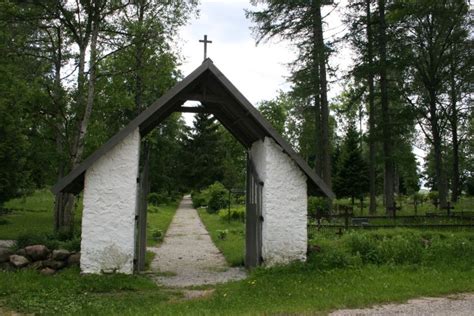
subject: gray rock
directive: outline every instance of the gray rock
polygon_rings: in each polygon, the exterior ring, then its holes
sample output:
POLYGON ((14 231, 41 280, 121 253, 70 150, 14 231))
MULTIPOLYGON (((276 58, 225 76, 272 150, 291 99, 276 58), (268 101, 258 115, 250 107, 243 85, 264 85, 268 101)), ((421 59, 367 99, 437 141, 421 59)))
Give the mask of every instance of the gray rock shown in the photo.
POLYGON ((68 259, 68 265, 72 266, 73 265, 79 265, 80 263, 80 253, 73 253, 75 254, 71 254, 68 259))
POLYGON ((31 268, 36 270, 40 270, 44 268, 44 262, 42 261, 35 261, 37 262, 33 262, 30 266, 31 268))
POLYGON ((10 255, 14 254, 12 253, 14 252, 9 249, 10 248, 6 248, 0 247, 0 263, 8 262, 9 260, 10 255))
POLYGON ((18 255, 27 257, 25 256, 27 256, 26 253, 25 249, 23 248, 19 249, 16 251, 17 256, 18 255))
POLYGON ((43 262, 44 266, 55 270, 58 270, 66 266, 66 263, 63 261, 50 260, 46 260, 44 261, 43 262))
POLYGON ((41 274, 46 275, 52 275, 56 273, 56 270, 46 267, 47 268, 45 268, 41 270, 40 271, 41 274))
POLYGON ((18 255, 11 255, 9 258, 11 263, 16 267, 19 268, 27 266, 30 262, 26 257, 18 255))
POLYGON ((31 245, 33 246, 29 246, 25 247, 26 255, 29 257, 34 261, 42 260, 47 259, 50 253, 50 250, 44 245, 31 245))
POLYGON ((58 249, 60 250, 53 250, 52 255, 52 259, 55 260, 60 261, 64 261, 68 259, 68 258, 71 254, 72 253, 67 250, 63 249, 58 249))

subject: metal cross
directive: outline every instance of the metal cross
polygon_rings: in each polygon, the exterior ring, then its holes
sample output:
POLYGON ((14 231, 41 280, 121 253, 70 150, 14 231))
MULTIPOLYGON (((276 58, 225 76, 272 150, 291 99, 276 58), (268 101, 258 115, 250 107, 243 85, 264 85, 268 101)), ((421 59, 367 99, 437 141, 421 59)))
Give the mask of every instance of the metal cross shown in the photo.
POLYGON ((204 40, 199 40, 199 42, 204 43, 204 60, 206 60, 207 56, 207 45, 208 43, 212 43, 212 41, 208 41, 207 39, 207 35, 204 35, 204 40))

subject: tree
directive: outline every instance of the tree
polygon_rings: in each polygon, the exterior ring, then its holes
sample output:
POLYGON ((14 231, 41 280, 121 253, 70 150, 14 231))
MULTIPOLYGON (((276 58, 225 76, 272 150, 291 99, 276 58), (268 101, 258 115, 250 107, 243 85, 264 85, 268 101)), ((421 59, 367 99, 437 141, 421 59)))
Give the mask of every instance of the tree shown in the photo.
POLYGON ((350 197, 353 205, 356 197, 361 198, 368 190, 368 167, 362 156, 362 152, 360 147, 359 136, 354 123, 352 120, 349 124, 343 143, 339 159, 337 162, 337 174, 335 175, 334 188, 335 194, 340 197, 350 197))
POLYGON ((185 148, 187 152, 186 167, 188 177, 188 187, 199 190, 203 189, 216 181, 222 182, 223 177, 222 162, 222 153, 220 150, 222 143, 221 135, 219 132, 219 126, 216 120, 212 115, 204 113, 198 113, 195 117, 192 130, 188 137, 188 140, 185 148))
POLYGON ((443 154, 443 141, 446 122, 446 109, 442 101, 447 81, 449 65, 451 60, 450 55, 454 50, 455 44, 461 41, 466 37, 466 30, 463 26, 467 17, 468 7, 464 0, 446 1, 422 0, 424 1, 397 1, 393 14, 400 25, 400 31, 410 49, 409 63, 410 79, 406 88, 408 92, 407 100, 411 103, 417 114, 420 125, 428 142, 432 145, 434 158, 434 165, 439 202, 441 207, 446 207, 448 195, 448 187, 446 169, 443 154))
POLYGON ((257 37, 257 42, 275 37, 287 39, 295 43, 299 51, 299 59, 293 63, 293 72, 292 81, 296 84, 295 91, 299 97, 306 98, 311 97, 313 101, 314 113, 315 134, 314 139, 316 151, 315 160, 315 169, 330 188, 332 182, 331 173, 331 156, 329 107, 327 93, 327 68, 328 50, 323 37, 323 22, 321 14, 321 7, 331 2, 315 0, 313 1, 253 1, 254 6, 261 3, 266 7, 260 11, 248 11, 247 15, 256 25, 254 29, 257 37))

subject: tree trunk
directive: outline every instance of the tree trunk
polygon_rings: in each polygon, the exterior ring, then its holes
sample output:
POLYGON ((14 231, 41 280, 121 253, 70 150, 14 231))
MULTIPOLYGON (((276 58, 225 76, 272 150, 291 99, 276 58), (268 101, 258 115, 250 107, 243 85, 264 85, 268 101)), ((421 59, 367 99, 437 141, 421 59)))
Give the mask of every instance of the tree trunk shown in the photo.
POLYGON ((385 9, 385 0, 378 0, 379 10, 379 53, 380 63, 379 68, 380 82, 381 98, 383 141, 384 165, 384 188, 385 206, 387 214, 392 215, 394 204, 394 170, 392 152, 392 144, 390 114, 389 109, 388 88, 386 56, 387 56, 386 47, 386 32, 385 9))
MULTIPOLYGON (((79 118, 77 131, 71 151, 70 168, 73 169, 81 162, 84 149, 84 143, 88 125, 94 101, 96 74, 97 44, 100 20, 99 3, 95 3, 94 10, 91 17, 93 19, 91 23, 92 27, 89 61, 89 77, 88 83, 85 76, 85 67, 86 53, 89 41, 88 35, 78 40, 79 52, 78 77, 78 91, 77 104, 79 118), (85 90, 87 82, 87 97, 85 90)), ((75 199, 74 195, 66 193, 60 193, 56 196, 55 211, 55 225, 56 231, 62 231, 72 233, 74 224, 74 209, 75 199)))
POLYGON ((432 138, 434 151, 435 165, 435 173, 437 181, 437 186, 439 197, 439 206, 444 209, 447 205, 447 181, 443 166, 442 147, 442 139, 438 119, 437 110, 436 103, 437 105, 437 100, 435 91, 432 88, 429 92, 430 101, 430 121, 432 132, 432 138))
MULTIPOLYGON (((322 176, 322 158, 321 160, 322 150, 321 116, 320 83, 319 62, 319 58, 320 50, 316 44, 313 45, 312 67, 313 89, 314 108, 315 132, 315 149, 314 166, 316 173, 320 176, 322 176)), ((316 6, 318 5, 314 2, 312 3, 313 15, 313 43, 317 43, 319 35, 316 14, 317 16, 317 11, 316 6)))
POLYGON ((453 203, 457 203, 460 192, 460 182, 459 159, 459 150, 458 127, 458 120, 457 97, 455 75, 455 67, 451 65, 450 91, 451 105, 451 116, 450 120, 452 137, 452 170, 451 193, 451 200, 453 203))
POLYGON ((77 166, 82 159, 85 138, 87 133, 87 129, 92 111, 93 106, 94 102, 96 77, 97 43, 99 22, 95 20, 91 36, 90 54, 89 61, 89 76, 88 85, 87 98, 83 115, 80 124, 75 144, 74 151, 73 168, 77 166))
POLYGON ((315 44, 319 53, 318 52, 319 75, 320 96, 321 116, 321 158, 322 178, 329 188, 332 188, 331 165, 331 152, 329 134, 329 109, 327 93, 326 53, 323 35, 323 29, 321 11, 321 5, 319 1, 314 1, 315 3, 314 8, 315 12, 314 16, 316 32, 316 40, 315 44))
POLYGON ((368 88, 369 96, 368 94, 369 102, 369 156, 369 189, 370 193, 369 210, 369 214, 375 214, 377 205, 376 204, 376 162, 375 133, 376 135, 375 126, 375 104, 374 87, 373 64, 373 59, 372 36, 370 0, 366 0, 367 30, 367 61, 369 70, 368 73, 368 88))

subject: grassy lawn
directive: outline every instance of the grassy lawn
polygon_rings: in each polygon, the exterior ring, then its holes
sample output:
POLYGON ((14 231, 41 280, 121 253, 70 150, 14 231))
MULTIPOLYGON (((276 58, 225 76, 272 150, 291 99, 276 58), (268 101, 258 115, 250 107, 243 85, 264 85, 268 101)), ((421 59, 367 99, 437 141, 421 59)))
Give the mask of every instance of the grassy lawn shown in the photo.
MULTIPOLYGON (((25 235, 38 235, 51 234, 53 231, 53 215, 54 197, 50 191, 45 189, 36 191, 31 195, 16 199, 11 200, 5 203, 5 208, 12 211, 5 215, 0 215, 0 239, 16 239, 20 236, 25 235)), ((179 201, 174 201, 167 204, 158 206, 156 213, 148 213, 147 230, 147 242, 148 246, 156 245, 157 241, 153 240, 152 235, 153 231, 157 230, 166 231, 176 211, 179 201)), ((75 218, 77 228, 80 228, 82 213, 82 203, 79 201, 75 218)))
MULTIPOLYGON (((250 315, 298 313, 323 314, 341 308, 358 308, 380 303, 404 301, 413 297, 435 296, 474 291, 474 231, 437 231, 410 229, 385 229, 370 231, 349 231, 340 236, 329 230, 311 232, 310 244, 313 249, 306 263, 296 263, 290 266, 251 270, 246 280, 213 286, 214 292, 210 297, 186 301, 180 291, 156 286, 146 275, 127 276, 123 275, 105 275, 101 276, 81 275, 76 268, 66 269, 53 276, 43 276, 34 271, 26 270, 14 272, 0 271, 0 304, 4 309, 43 315, 189 315, 250 315)), ((227 221, 218 215, 208 213, 203 209, 199 209, 199 213, 213 240, 232 265, 242 264, 244 249, 244 224, 238 220, 227 221), (227 230, 226 238, 220 240, 218 231, 227 230)), ((177 203, 159 207, 157 213, 149 213, 149 232, 158 229, 165 231, 176 209, 177 203)), ((32 227, 37 219, 33 218, 32 223, 24 224, 32 227)), ((33 214, 43 214, 43 212, 27 212, 33 214)))
POLYGON ((36 191, 30 195, 21 198, 13 199, 5 203, 4 208, 12 211, 5 215, 0 216, 0 220, 4 219, 4 225, 0 224, 0 239, 16 239, 20 236, 25 234, 38 235, 52 233, 53 229, 53 214, 54 196, 49 190, 45 189, 36 191))
MULTIPOLYGON (((413 197, 407 196, 402 196, 395 199, 397 205, 402 209, 397 211, 397 215, 415 215, 415 209, 413 199, 413 197)), ((456 204, 454 204, 454 212, 470 212, 474 211, 474 197, 462 196, 456 204)), ((437 210, 427 195, 423 195, 424 197, 423 201, 418 202, 416 213, 418 215, 424 215, 428 212, 446 212, 446 210, 437 210)), ((359 200, 355 199, 354 212, 356 216, 368 216, 369 199, 365 197, 362 208, 359 200)), ((377 203, 376 215, 385 215, 385 210, 383 204, 383 197, 378 195, 376 199, 377 203)), ((351 199, 347 198, 336 199, 335 204, 344 205, 348 206, 352 205, 351 199)))
POLYGON ((156 246, 160 241, 155 240, 152 233, 158 230, 164 235, 166 232, 179 205, 179 201, 174 201, 167 204, 159 205, 156 212, 148 212, 147 217, 147 246, 156 246))
POLYGON ((223 254, 227 261, 232 266, 236 266, 243 265, 244 259, 245 235, 245 224, 238 220, 231 220, 230 222, 222 218, 216 214, 209 214, 205 208, 199 208, 198 212, 213 241, 223 254), (219 231, 224 231, 227 230, 226 238, 223 239, 219 238, 219 231))
POLYGON ((76 269, 65 270, 53 277, 42 276, 33 271, 9 272, 0 273, 0 300, 5 307, 22 312, 42 314, 83 315, 174 315, 186 314, 197 315, 209 314, 224 315, 314 312, 324 313, 335 309, 360 307, 372 304, 393 301, 400 301, 419 296, 437 296, 452 293, 474 291, 474 270, 472 262, 447 265, 421 266, 413 265, 393 266, 389 265, 340 268, 332 269, 317 269, 310 264, 297 264, 287 267, 254 270, 247 280, 215 286, 215 291, 210 298, 187 301, 181 299, 179 293, 158 287, 144 276, 126 276, 120 275, 98 276, 81 276, 76 269))

